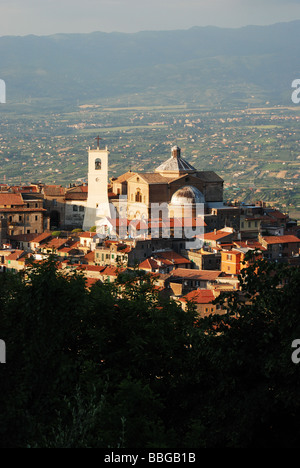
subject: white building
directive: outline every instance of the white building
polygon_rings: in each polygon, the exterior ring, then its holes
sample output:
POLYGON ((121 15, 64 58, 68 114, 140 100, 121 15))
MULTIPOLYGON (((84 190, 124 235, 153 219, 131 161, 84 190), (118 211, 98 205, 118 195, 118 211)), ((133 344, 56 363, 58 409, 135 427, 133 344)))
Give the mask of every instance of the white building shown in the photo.
POLYGON ((97 149, 89 149, 88 156, 88 196, 85 210, 83 226, 83 230, 89 230, 91 227, 96 225, 98 220, 105 216, 110 217, 110 210, 108 196, 108 160, 109 152, 107 148, 103 149, 99 149, 99 138, 97 149))

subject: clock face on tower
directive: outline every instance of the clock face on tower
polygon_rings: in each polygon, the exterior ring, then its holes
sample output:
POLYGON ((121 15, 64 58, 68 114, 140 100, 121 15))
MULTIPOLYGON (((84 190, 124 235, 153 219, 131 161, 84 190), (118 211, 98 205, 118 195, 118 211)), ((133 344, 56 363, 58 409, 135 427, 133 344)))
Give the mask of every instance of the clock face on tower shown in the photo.
POLYGON ((101 181, 100 180, 98 177, 94 180, 97 182, 101 181))

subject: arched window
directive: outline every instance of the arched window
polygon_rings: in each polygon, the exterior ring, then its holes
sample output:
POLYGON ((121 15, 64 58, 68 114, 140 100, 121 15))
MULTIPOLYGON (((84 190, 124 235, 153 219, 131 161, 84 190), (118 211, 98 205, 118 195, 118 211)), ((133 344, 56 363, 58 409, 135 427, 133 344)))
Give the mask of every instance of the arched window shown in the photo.
POLYGON ((101 170, 101 159, 99 158, 98 157, 95 161, 95 170, 101 170))
POLYGON ((142 196, 140 188, 137 188, 135 197, 135 201, 138 202, 142 202, 142 196))

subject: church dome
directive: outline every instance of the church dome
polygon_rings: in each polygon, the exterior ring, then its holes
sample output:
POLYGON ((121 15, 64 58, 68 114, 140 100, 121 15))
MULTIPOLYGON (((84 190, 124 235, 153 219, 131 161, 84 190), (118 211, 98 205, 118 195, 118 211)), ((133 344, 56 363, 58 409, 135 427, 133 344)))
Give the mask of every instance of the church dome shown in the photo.
POLYGON ((171 157, 154 170, 154 171, 162 174, 167 173, 179 173, 177 174, 184 173, 193 173, 197 170, 189 163, 181 157, 181 149, 177 146, 173 146, 171 152, 171 157))
POLYGON ((174 193, 171 199, 171 205, 177 205, 189 204, 191 205, 199 203, 205 203, 205 199, 203 194, 195 187, 191 186, 184 186, 178 190, 174 193))

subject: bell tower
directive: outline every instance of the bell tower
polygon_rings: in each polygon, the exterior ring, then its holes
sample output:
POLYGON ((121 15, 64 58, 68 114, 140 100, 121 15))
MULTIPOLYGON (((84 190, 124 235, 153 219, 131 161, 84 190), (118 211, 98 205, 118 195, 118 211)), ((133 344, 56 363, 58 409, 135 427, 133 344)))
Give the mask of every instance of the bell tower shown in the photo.
POLYGON ((97 148, 92 150, 89 146, 88 157, 88 194, 83 226, 83 230, 89 230, 91 227, 96 225, 96 220, 104 216, 110 216, 110 212, 108 196, 108 160, 109 152, 107 148, 101 150, 99 143, 100 138, 97 136, 97 148))

